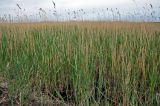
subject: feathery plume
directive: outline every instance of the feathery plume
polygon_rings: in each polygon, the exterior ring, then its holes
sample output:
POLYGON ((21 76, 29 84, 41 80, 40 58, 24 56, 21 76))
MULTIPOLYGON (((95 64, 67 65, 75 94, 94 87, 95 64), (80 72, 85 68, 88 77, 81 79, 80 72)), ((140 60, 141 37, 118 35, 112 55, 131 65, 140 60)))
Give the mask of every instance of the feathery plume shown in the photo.
POLYGON ((52 2, 54 6, 55 9, 56 7, 56 5, 54 1, 52 1, 52 2))
POLYGON ((19 9, 21 9, 20 5, 18 4, 16 4, 19 9))
POLYGON ((153 8, 153 6, 154 5, 150 4, 150 7, 153 8))
POLYGON ((44 10, 41 8, 39 8, 39 10, 46 14, 45 10, 44 10))

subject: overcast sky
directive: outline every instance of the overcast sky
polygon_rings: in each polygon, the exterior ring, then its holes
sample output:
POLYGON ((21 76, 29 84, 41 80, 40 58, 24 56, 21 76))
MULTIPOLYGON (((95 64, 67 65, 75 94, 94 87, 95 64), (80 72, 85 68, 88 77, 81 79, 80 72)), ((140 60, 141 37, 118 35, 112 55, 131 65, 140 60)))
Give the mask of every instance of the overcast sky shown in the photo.
POLYGON ((48 9, 52 9, 53 8, 53 4, 52 1, 54 1, 56 5, 57 10, 60 9, 76 9, 81 8, 85 9, 96 8, 117 8, 126 11, 132 11, 133 9, 137 9, 138 12, 140 8, 148 6, 148 8, 151 3, 154 9, 155 8, 158 10, 156 11, 160 11, 160 0, 0 0, 0 15, 10 13, 8 14, 13 13, 12 9, 18 9, 17 5, 15 4, 19 4, 21 8, 27 10, 29 14, 30 13, 34 13, 34 11, 37 12, 39 8, 42 8, 46 10, 48 9))
MULTIPOLYGON (((134 5, 134 1, 136 2, 138 6, 142 6, 148 4, 146 3, 150 3, 155 6, 160 6, 160 0, 53 0, 56 3, 57 7, 62 8, 62 7, 65 8, 89 8, 106 7, 122 7, 127 8, 125 7, 132 8, 134 5)), ((17 3, 23 7, 26 8, 39 8, 37 7, 46 8, 52 8, 53 4, 52 6, 52 0, 4 0, 0 0, 0 8, 16 8, 16 3, 17 3)))

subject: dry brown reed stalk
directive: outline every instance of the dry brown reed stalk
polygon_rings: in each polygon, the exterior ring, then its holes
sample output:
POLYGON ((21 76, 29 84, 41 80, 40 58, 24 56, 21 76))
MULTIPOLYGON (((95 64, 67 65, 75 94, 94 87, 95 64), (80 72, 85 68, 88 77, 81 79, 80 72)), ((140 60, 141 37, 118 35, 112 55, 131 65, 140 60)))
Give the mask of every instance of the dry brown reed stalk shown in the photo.
POLYGON ((115 48, 112 52, 112 73, 115 73, 116 67, 116 52, 115 48))
POLYGON ((146 80, 145 69, 145 48, 143 46, 140 51, 140 56, 137 61, 139 66, 140 72, 140 80, 146 81, 144 80, 146 80))
POLYGON ((128 87, 129 81, 130 83, 130 78, 132 67, 131 62, 128 62, 127 67, 127 74, 126 81, 125 82, 128 87))
POLYGON ((99 72, 100 64, 98 59, 96 59, 96 64, 95 62, 96 67, 95 78, 95 86, 94 84, 95 90, 95 100, 98 101, 99 95, 98 91, 99 79, 99 72))
POLYGON ((125 105, 123 106, 128 106, 129 104, 129 100, 128 95, 129 91, 130 87, 129 89, 129 84, 131 76, 131 72, 132 68, 131 63, 130 61, 127 65, 127 69, 126 67, 127 71, 126 75, 127 73, 125 80, 125 92, 124 90, 125 95, 124 93, 125 97, 124 96, 125 102, 124 100, 125 104, 124 102, 125 105))

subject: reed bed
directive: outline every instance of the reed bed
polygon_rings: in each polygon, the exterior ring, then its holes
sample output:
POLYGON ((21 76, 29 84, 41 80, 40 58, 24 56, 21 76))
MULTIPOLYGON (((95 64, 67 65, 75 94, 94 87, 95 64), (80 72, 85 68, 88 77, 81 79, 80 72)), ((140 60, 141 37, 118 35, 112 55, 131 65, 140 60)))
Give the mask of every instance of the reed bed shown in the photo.
POLYGON ((82 105, 86 106, 93 105, 111 105, 115 106, 119 105, 128 106, 148 106, 159 105, 160 87, 160 30, 160 23, 139 23, 117 22, 55 22, 53 23, 33 23, 5 24, 0 24, 0 83, 8 83, 6 88, 7 94, 5 95, 6 99, 0 102, 0 104, 5 103, 9 105, 65 105, 82 105))

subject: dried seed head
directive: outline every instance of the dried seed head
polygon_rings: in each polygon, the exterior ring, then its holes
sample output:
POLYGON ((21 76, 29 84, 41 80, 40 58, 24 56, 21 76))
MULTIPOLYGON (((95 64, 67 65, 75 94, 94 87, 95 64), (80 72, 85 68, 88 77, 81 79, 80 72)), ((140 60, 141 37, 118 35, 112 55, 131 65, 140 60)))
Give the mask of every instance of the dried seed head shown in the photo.
POLYGON ((55 9, 56 7, 56 5, 54 1, 52 1, 52 2, 54 6, 55 9))
POLYGON ((153 6, 154 5, 150 4, 150 7, 153 8, 153 6))
POLYGON ((46 14, 46 11, 41 8, 39 8, 40 11, 46 14))
POLYGON ((20 5, 18 4, 16 4, 19 9, 21 9, 20 5))

